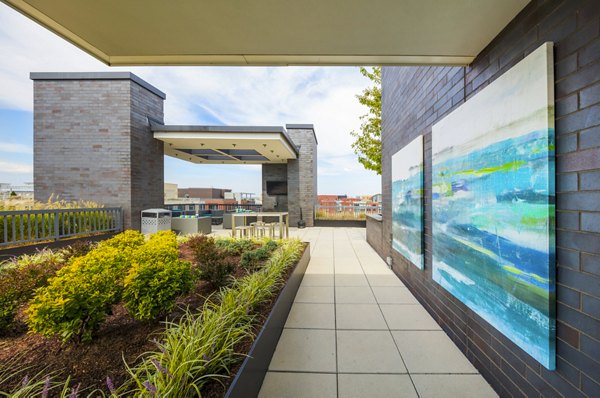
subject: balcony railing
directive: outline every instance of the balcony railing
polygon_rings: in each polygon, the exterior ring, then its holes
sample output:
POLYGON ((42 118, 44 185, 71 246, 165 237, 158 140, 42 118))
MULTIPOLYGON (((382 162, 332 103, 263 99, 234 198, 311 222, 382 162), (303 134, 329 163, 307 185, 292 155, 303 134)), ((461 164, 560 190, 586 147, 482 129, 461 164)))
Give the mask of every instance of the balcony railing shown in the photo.
POLYGON ((94 235, 103 233, 120 232, 123 228, 121 208, 77 208, 71 209, 31 210, 7 211, 0 211, 0 247, 23 245, 44 241, 56 241, 61 239, 94 235))
POLYGON ((337 205, 325 206, 317 205, 315 208, 315 218, 318 220, 365 220, 367 214, 376 214, 381 213, 381 205, 375 205, 371 206, 367 205, 356 206, 348 205, 337 205))

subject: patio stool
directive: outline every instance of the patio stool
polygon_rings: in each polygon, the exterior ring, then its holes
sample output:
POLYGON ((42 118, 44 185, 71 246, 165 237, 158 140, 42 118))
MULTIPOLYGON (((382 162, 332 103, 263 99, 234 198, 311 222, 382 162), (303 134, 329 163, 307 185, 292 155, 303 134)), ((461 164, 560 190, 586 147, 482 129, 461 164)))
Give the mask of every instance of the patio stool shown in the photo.
POLYGON ((241 226, 237 227, 236 225, 235 230, 240 232, 240 237, 249 238, 254 236, 254 232, 255 230, 254 226, 241 226))
POLYGON ((284 235, 284 230, 286 226, 285 222, 272 222, 271 224, 270 222, 271 230, 271 235, 274 239, 276 236, 276 232, 278 233, 279 237, 279 239, 283 239, 284 235))
POLYGON ((256 236, 259 237, 265 237, 268 231, 268 233, 269 237, 273 235, 272 230, 273 226, 269 223, 266 223, 261 221, 257 221, 250 224, 250 226, 254 227, 254 231, 256 236))

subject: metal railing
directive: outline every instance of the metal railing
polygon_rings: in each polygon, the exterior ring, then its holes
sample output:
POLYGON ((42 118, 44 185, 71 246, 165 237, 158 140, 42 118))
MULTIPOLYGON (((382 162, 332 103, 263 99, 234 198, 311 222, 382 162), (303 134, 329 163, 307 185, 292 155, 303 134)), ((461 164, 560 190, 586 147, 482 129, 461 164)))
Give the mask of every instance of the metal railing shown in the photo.
POLYGON ((381 205, 375 205, 371 206, 365 205, 358 206, 346 205, 335 205, 327 206, 315 205, 315 219, 320 220, 365 220, 367 214, 376 214, 381 213, 382 209, 381 205))
POLYGON ((193 212, 198 213, 199 211, 212 210, 222 210, 225 212, 235 212, 236 209, 252 210, 253 211, 260 212, 262 209, 262 205, 258 204, 200 204, 187 203, 183 204, 174 204, 164 205, 164 208, 170 210, 175 210, 185 212, 193 212))
POLYGON ((43 241, 56 241, 61 239, 105 233, 116 232, 121 232, 123 228, 123 217, 121 208, 76 208, 70 209, 29 210, 9 211, 0 211, 0 247, 6 246, 23 245, 43 241))

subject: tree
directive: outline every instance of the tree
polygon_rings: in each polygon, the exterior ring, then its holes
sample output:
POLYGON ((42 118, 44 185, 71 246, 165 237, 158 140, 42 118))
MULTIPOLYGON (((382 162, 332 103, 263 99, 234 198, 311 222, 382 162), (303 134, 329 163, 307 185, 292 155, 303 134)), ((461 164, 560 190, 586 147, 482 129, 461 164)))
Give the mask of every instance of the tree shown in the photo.
POLYGON ((357 97, 360 103, 368 107, 368 113, 360 117, 361 121, 360 132, 353 131, 350 133, 355 139, 352 145, 354 152, 358 155, 358 159, 365 169, 377 171, 377 174, 381 174, 381 67, 373 67, 371 71, 361 66, 360 71, 362 75, 370 79, 375 84, 367 88, 357 97))

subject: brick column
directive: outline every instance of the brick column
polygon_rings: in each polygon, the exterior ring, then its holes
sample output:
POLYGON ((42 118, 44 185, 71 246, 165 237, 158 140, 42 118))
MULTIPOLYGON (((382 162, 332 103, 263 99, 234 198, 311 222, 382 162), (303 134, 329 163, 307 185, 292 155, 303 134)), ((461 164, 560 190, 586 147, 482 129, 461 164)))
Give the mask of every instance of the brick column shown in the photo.
POLYGON ((36 200, 45 201, 52 195, 67 200, 90 200, 109 206, 123 207, 125 228, 140 229, 140 212, 143 208, 162 207, 164 195, 164 154, 162 142, 154 139, 149 126, 148 117, 162 123, 165 94, 133 74, 126 72, 105 72, 101 73, 32 73, 31 78, 34 82, 34 195, 36 200))
POLYGON ((298 159, 288 161, 288 210, 290 214, 290 225, 295 226, 300 218, 300 209, 302 209, 302 216, 308 226, 314 226, 314 207, 316 203, 317 189, 317 141, 313 125, 295 125, 287 124, 286 128, 289 136, 299 150, 298 159))

